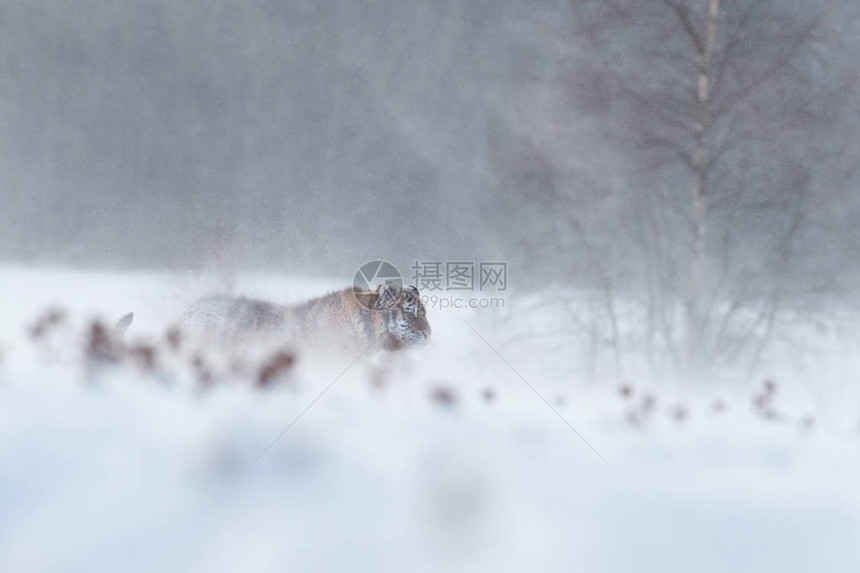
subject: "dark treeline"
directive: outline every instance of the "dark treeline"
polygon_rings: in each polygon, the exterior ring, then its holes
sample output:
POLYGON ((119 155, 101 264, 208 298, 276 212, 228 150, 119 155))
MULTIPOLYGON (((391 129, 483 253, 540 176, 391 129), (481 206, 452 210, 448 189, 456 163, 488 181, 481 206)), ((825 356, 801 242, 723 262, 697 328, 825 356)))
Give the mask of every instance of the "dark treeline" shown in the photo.
POLYGON ((721 80, 728 92, 716 95, 702 146, 709 159, 697 164, 697 58, 701 57, 682 18, 684 9, 697 34, 706 37, 708 0, 636 2, 613 0, 563 2, 416 0, 353 3, 309 0, 250 2, 156 0, 120 2, 4 2, 0 7, 0 256, 3 260, 102 266, 191 268, 223 264, 348 276, 363 261, 386 257, 405 267, 414 259, 506 260, 512 265, 511 282, 522 286, 536 276, 617 288, 634 285, 674 292, 691 305, 690 272, 700 277, 696 295, 704 300, 710 280, 744 281, 787 240, 793 244, 791 269, 779 268, 780 281, 837 270, 845 278, 856 268, 858 239, 857 106, 858 16, 853 2, 790 2, 722 0, 714 33, 714 71, 721 52, 729 63, 721 80), (710 201, 700 220, 707 239, 696 247, 697 215, 690 207, 697 192, 710 201), (717 277, 728 256, 731 269, 717 277))
POLYGON ((0 8, 0 117, 2 121, 0 256, 6 259, 122 266, 193 266, 225 256, 251 267, 265 266, 329 274, 356 268, 356 263, 375 258, 483 257, 504 251, 497 237, 490 236, 497 194, 486 168, 487 127, 510 116, 511 101, 519 96, 516 69, 522 62, 546 65, 521 45, 532 32, 524 22, 559 13, 514 3, 417 1, 354 3, 310 1, 242 3, 194 0, 187 2, 4 2, 0 8), (362 216, 384 237, 384 241, 362 221, 362 216))

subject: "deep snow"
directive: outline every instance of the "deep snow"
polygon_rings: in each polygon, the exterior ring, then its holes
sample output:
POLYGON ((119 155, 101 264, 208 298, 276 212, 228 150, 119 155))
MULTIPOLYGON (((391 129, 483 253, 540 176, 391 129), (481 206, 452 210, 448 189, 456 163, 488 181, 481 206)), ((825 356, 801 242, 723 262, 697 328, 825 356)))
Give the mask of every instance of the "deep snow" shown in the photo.
MULTIPOLYGON (((194 277, 169 274, 81 272, 0 267, 0 287, 5 295, 0 317, 0 571, 579 571, 854 571, 860 564, 860 439, 853 341, 825 338, 817 342, 830 352, 804 371, 773 370, 777 386, 773 419, 764 418, 750 404, 762 378, 739 384, 663 383, 639 373, 599 378, 577 374, 577 351, 554 348, 540 355, 540 321, 498 321, 492 310, 430 312, 434 335, 428 348, 392 356, 374 355, 349 366, 352 357, 336 356, 322 362, 299 358, 295 371, 278 387, 260 391, 249 381, 223 375, 213 387, 201 389, 185 356, 173 356, 152 373, 131 365, 88 367, 81 359, 81 333, 92 315, 114 319, 132 309, 136 314, 128 340, 156 339, 195 297, 228 286, 194 277), (72 319, 46 342, 30 341, 26 327, 51 304, 66 309, 72 319), (641 417, 643 393, 655 397, 654 411, 641 417), (629 385, 632 397, 619 396, 619 384, 629 385)), ((338 282, 249 274, 227 289, 289 303, 341 286, 338 282)))

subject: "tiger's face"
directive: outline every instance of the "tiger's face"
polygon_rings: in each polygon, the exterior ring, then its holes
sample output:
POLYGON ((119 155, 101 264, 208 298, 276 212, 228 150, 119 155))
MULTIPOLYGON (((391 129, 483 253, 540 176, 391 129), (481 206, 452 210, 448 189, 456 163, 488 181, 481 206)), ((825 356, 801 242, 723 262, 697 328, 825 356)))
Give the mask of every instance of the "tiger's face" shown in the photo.
POLYGON ((384 346, 388 349, 392 349, 426 344, 429 340, 432 331, 426 316, 426 310, 420 298, 418 289, 411 285, 402 287, 392 282, 386 282, 377 288, 376 310, 380 312, 385 325, 386 332, 388 336, 384 346))

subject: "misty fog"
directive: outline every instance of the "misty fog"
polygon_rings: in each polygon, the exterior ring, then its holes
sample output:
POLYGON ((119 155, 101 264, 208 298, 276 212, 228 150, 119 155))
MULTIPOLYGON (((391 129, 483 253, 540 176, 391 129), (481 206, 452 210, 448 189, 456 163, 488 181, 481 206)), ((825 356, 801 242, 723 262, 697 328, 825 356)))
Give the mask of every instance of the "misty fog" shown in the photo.
POLYGON ((363 261, 383 257, 405 260, 453 255, 477 257, 516 248, 527 229, 511 234, 497 224, 502 192, 489 172, 487 148, 492 125, 513 129, 515 107, 534 83, 518 75, 551 70, 550 46, 536 45, 534 35, 564 13, 562 7, 486 4, 287 2, 234 5, 228 2, 42 3, 21 2, 3 4, 3 166, 2 257, 13 260, 123 267, 178 267, 200 265, 223 247, 235 252, 244 266, 325 273, 352 272, 363 261), (380 231, 383 241, 361 218, 380 231))
POLYGON ((0 459, 0 532, 0 570, 40 571, 326 570, 376 571, 752 571, 856 571, 860 513, 856 452, 860 419, 860 157, 860 4, 855 0, 180 0, 0 0, 0 326, 0 459), (193 321, 204 336, 222 326, 237 337, 220 346, 189 336, 193 321), (249 344, 240 326, 264 335, 249 344))
MULTIPOLYGON (((630 77, 633 65, 653 83, 676 81, 663 70, 630 58, 646 44, 668 45, 653 24, 661 16, 677 43, 685 40, 669 14, 629 15, 641 20, 605 29, 597 47, 585 25, 596 21, 599 2, 406 2, 122 2, 6 2, 2 7, 2 141, 0 254, 5 260, 123 268, 200 267, 228 257, 238 266, 347 276, 364 261, 387 257, 404 266, 419 258, 503 259, 512 262, 516 285, 526 289, 533 273, 569 283, 587 282, 582 243, 558 211, 571 210, 594 242, 622 245, 606 265, 630 268, 629 204, 673 186, 683 205, 689 196, 689 175, 643 168, 641 150, 622 92, 596 67, 607 66, 630 77), (545 204, 552 192, 577 198, 575 204, 545 204)), ((806 83, 764 89, 771 104, 802 97, 797 129, 778 151, 745 156, 745 185, 755 186, 755 178, 810 177, 811 197, 836 195, 812 217, 818 228, 805 234, 799 247, 805 259, 826 259, 832 267, 856 277, 858 239, 857 148, 857 7, 849 2, 781 2, 769 9, 802 19, 821 18, 814 44, 792 56, 806 83), (836 126, 811 143, 797 141, 818 130, 816 122, 836 126), (821 118, 809 111, 808 103, 825 108, 831 117, 821 118)), ((766 241, 776 213, 760 207, 734 232, 745 244, 766 241)), ((740 56, 768 66, 767 37, 755 30, 741 40, 740 56)), ((647 124, 659 110, 635 109, 634 123, 647 124)))
MULTIPOLYGON (((642 167, 641 147, 620 90, 596 67, 609 66, 630 77, 633 65, 654 82, 674 81, 665 71, 631 59, 644 44, 667 45, 647 17, 607 30, 596 47, 584 24, 595 21, 598 2, 406 2, 123 2, 5 2, 2 7, 2 140, 0 256, 9 261, 125 268, 200 267, 228 257, 238 266, 347 276, 362 262, 384 257, 406 266, 416 259, 503 259, 511 262, 516 285, 526 289, 533 274, 569 283, 587 282, 582 243, 558 211, 571 210, 595 242, 621 245, 607 265, 630 268, 629 204, 670 185, 686 203, 691 179, 684 173, 659 172, 642 167), (575 204, 545 205, 552 192, 577 198, 575 204)), ((777 102, 796 96, 816 102, 833 117, 807 116, 778 155, 747 155, 747 186, 757 178, 812 177, 811 195, 839 195, 814 215, 819 228, 804 235, 800 248, 805 259, 825 259, 842 273, 856 273, 858 197, 856 164, 858 23, 856 6, 849 3, 782 2, 768 9, 823 19, 816 41, 794 58, 806 82, 763 96, 777 102), (838 126, 810 144, 798 143, 818 122, 838 126), (822 167, 818 153, 831 155, 822 167)), ((735 232, 745 244, 766 240, 774 213, 759 209, 735 232)), ((769 66, 766 36, 742 37, 743 59, 758 56, 769 66)), ((633 122, 648 123, 656 110, 638 109, 633 122)), ((652 14, 674 28, 670 14, 652 14)))

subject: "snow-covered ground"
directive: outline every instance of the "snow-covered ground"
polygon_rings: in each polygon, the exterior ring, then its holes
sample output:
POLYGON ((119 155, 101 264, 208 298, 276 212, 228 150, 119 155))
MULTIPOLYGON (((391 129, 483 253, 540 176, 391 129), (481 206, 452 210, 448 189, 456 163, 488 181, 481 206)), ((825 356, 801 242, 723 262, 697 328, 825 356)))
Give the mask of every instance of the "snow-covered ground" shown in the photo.
MULTIPOLYGON (((801 372, 774 371, 775 390, 765 409, 751 406, 763 379, 731 385, 661 383, 637 372, 618 379, 577 376, 578 351, 550 346, 540 355, 540 321, 497 320, 493 310, 430 312, 434 340, 424 350, 363 358, 335 356, 323 361, 302 358, 281 385, 257 389, 251 376, 218 370, 214 383, 202 388, 188 353, 163 351, 155 367, 87 365, 82 350, 87 324, 96 315, 114 320, 132 309, 136 314, 128 341, 159 340, 188 302, 225 284, 174 274, 81 272, 4 267, 0 277, 0 571, 184 571, 345 571, 352 572, 507 571, 611 572, 618 571, 856 571, 860 565, 860 441, 856 376, 859 353, 850 340, 823 337, 821 362, 801 372), (49 306, 65 309, 68 317, 46 336, 34 341, 28 330, 49 306)), ((238 278, 231 290, 289 303, 345 285, 335 282, 249 274, 238 278)))

